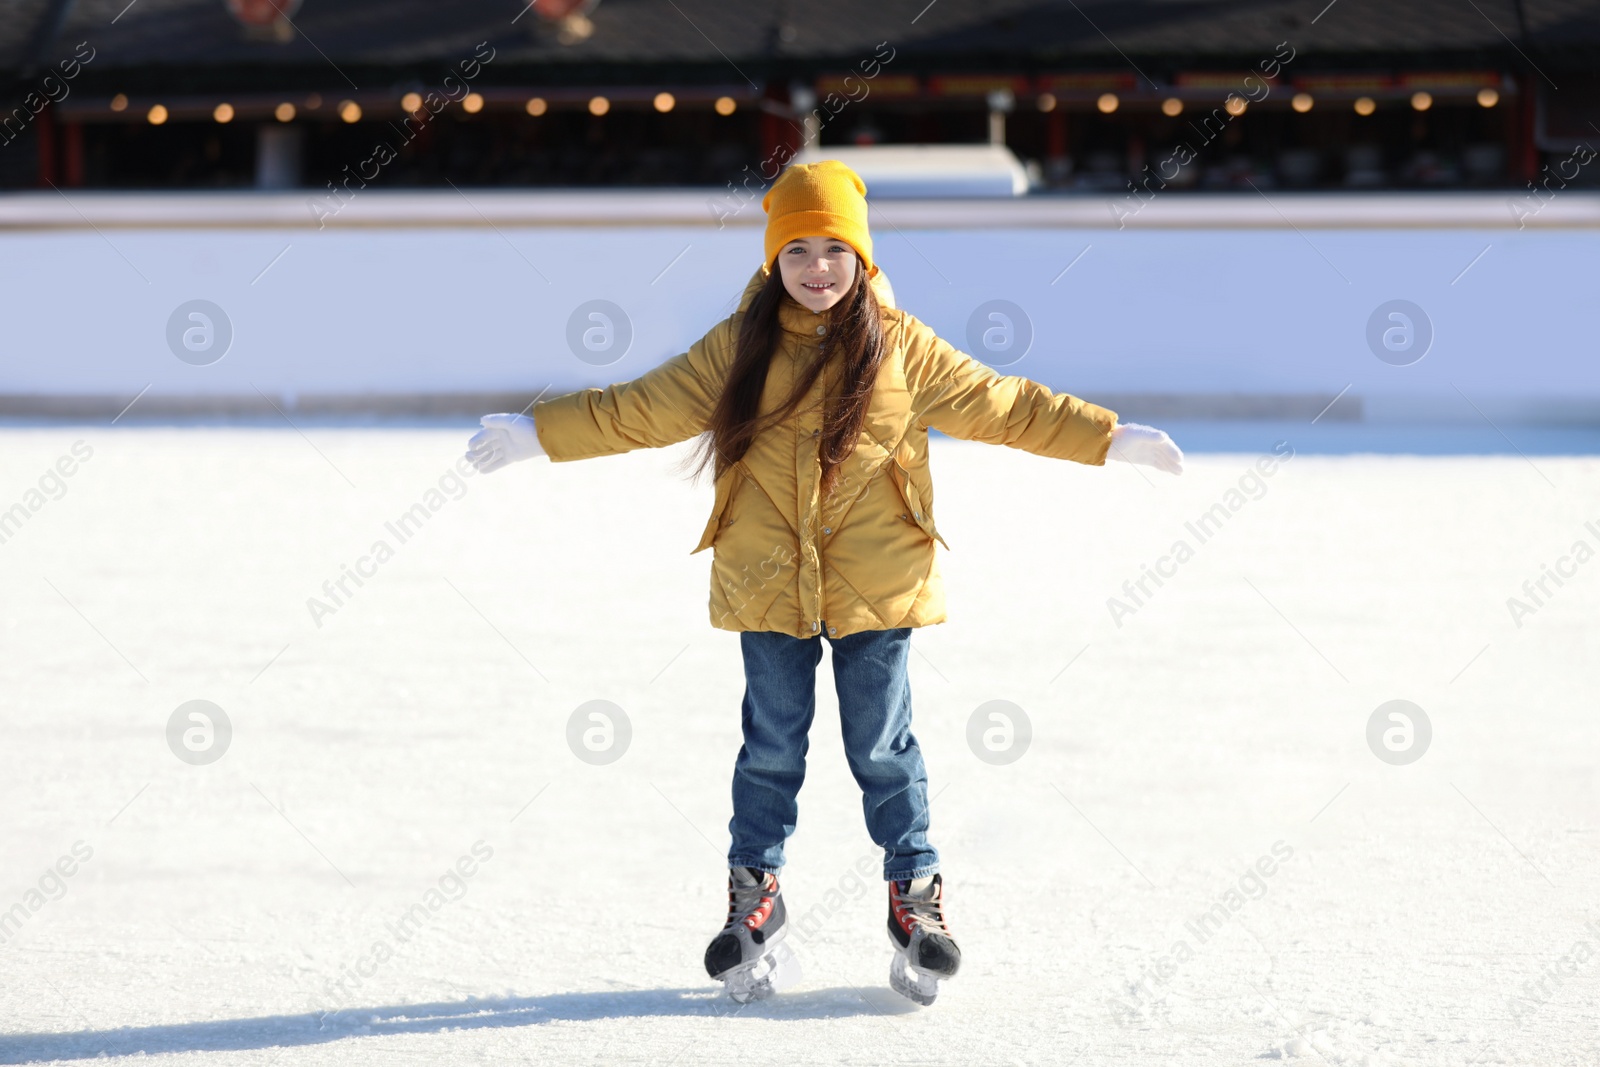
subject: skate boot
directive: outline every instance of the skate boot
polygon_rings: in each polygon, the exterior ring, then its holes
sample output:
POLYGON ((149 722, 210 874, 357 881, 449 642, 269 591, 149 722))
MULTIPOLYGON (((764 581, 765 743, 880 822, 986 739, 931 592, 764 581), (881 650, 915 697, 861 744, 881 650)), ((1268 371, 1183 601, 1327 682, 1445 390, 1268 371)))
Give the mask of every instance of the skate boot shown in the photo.
POLYGON ((784 940, 787 933, 786 911, 776 875, 749 868, 735 867, 729 871, 729 910, 726 925, 707 948, 704 963, 709 976, 723 982, 727 995, 740 1004, 765 997, 800 980, 799 964, 784 940))
POLYGON ((936 874, 920 878, 889 882, 889 905, 888 928, 896 953, 891 966, 890 985, 898 993, 922 1005, 931 1005, 936 999, 941 981, 954 976, 959 969, 961 958, 960 950, 947 927, 943 912, 942 876, 936 874))

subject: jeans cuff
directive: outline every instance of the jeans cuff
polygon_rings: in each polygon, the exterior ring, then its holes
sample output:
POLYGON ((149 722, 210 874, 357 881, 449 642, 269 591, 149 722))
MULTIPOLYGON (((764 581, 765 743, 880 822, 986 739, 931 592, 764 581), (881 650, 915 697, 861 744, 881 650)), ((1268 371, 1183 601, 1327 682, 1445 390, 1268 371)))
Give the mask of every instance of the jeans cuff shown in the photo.
POLYGON ((940 872, 938 864, 933 864, 914 868, 907 872, 902 873, 898 872, 894 873, 886 872, 884 876, 884 881, 892 881, 909 880, 933 875, 940 872))
POLYGON ((773 866, 763 861, 734 857, 730 857, 727 862, 730 869, 734 867, 744 867, 776 875, 782 871, 782 866, 773 866))

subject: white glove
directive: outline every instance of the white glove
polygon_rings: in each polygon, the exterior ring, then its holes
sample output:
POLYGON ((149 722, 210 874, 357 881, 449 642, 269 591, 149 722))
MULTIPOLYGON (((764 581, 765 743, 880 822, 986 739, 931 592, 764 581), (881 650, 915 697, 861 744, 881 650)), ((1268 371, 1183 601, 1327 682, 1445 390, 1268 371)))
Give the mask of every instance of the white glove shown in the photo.
POLYGON ((1145 425, 1119 423, 1113 430, 1108 458, 1136 464, 1151 466, 1175 475, 1182 474, 1183 453, 1165 432, 1145 425))
POLYGON ((537 438, 534 418, 519 414, 491 414, 481 418, 480 423, 484 428, 471 438, 466 456, 480 473, 492 472, 513 462, 546 455, 537 438))

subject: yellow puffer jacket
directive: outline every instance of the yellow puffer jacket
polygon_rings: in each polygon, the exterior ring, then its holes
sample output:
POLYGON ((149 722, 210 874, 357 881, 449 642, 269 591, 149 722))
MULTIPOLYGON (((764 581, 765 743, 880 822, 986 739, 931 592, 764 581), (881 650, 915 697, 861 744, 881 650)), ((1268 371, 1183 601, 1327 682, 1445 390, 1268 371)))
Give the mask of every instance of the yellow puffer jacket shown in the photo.
MULTIPOLYGON (((944 543, 935 525, 927 430, 1093 465, 1104 464, 1116 414, 1020 377, 1004 376, 952 347, 912 315, 886 307, 883 316, 886 351, 860 441, 829 500, 819 500, 820 406, 825 388, 838 382, 825 374, 792 417, 759 435, 744 458, 716 480, 714 506, 695 553, 713 546, 710 621, 720 629, 776 631, 799 637, 929 625, 946 620, 945 600, 934 542, 944 543)), ((532 408, 540 443, 553 462, 576 460, 680 443, 703 433, 732 363, 741 319, 766 275, 764 268, 753 278, 737 310, 688 350, 631 381, 551 398, 532 408)), ((778 407, 828 334, 829 315, 810 312, 785 296, 780 312, 783 340, 772 360, 761 405, 763 412, 778 407)))

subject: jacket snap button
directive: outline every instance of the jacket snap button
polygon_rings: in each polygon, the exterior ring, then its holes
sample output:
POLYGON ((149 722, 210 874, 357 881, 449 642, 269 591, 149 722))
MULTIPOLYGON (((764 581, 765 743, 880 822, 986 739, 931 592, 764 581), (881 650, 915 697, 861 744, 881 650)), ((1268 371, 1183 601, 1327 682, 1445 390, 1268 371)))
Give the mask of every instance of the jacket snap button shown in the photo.
POLYGON ((832 636, 836 634, 836 627, 830 626, 828 630, 829 635, 832 636))
POLYGON ((812 434, 814 438, 820 436, 820 429, 813 429, 812 434))
POLYGON ((824 526, 822 532, 826 535, 830 535, 832 532, 831 527, 824 526))
POLYGON ((923 518, 922 513, 918 512, 920 513, 915 513, 916 520, 920 522, 923 518))
POLYGON ((819 325, 816 329, 817 335, 824 335, 826 332, 826 327, 819 325))

